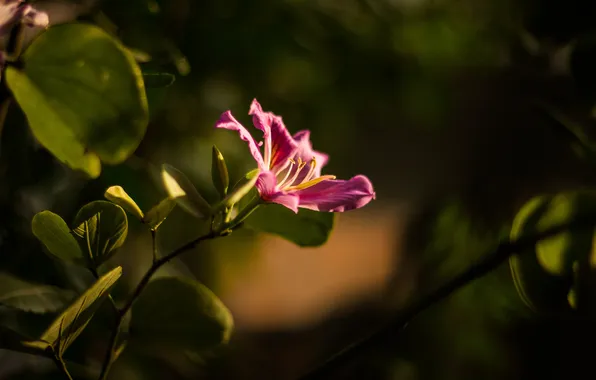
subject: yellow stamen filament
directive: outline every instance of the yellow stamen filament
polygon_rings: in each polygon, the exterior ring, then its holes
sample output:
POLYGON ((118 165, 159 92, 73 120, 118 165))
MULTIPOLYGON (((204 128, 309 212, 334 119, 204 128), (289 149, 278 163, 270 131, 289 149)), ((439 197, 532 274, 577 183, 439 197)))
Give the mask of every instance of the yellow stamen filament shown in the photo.
POLYGON ((310 180, 314 174, 316 166, 316 160, 314 156, 311 160, 310 166, 309 170, 307 174, 301 182, 302 183, 306 182, 310 180))
POLYGON ((290 163, 288 167, 285 175, 283 179, 282 180, 277 183, 279 183, 279 187, 281 187, 288 178, 295 164, 296 164, 294 160, 290 158, 290 160, 289 158, 290 163))
POLYGON ((300 158, 299 157, 297 163, 293 159, 289 159, 290 165, 283 179, 278 182, 278 188, 287 191, 300 190, 308 188, 325 180, 334 179, 337 177, 330 175, 326 175, 314 178, 316 167, 316 158, 312 157, 307 174, 303 177, 299 184, 292 185, 297 179, 301 171, 303 170, 307 163, 300 158), (293 168, 296 167, 294 173, 290 176, 293 168))
POLYGON ((336 178, 336 176, 330 175, 324 175, 319 177, 318 177, 307 182, 304 182, 298 185, 285 188, 284 190, 288 191, 289 190, 300 190, 308 188, 321 182, 325 180, 332 180, 336 178))
POLYGON ((290 185, 294 183, 299 175, 299 174, 306 164, 306 162, 302 161, 302 160, 299 156, 296 169, 293 175, 289 180, 285 181, 284 181, 277 186, 280 188, 282 188, 288 185, 290 185))

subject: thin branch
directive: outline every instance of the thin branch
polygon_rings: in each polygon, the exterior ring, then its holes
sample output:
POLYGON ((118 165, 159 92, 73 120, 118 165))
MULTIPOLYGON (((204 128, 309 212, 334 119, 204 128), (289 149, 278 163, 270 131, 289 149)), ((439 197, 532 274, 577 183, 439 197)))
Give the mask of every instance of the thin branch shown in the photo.
POLYGON ((511 256, 516 253, 522 253, 534 247, 539 241, 553 236, 570 229, 593 229, 596 222, 596 215, 586 216, 570 222, 556 226, 530 236, 524 236, 514 241, 505 241, 498 245, 495 250, 486 254, 469 268, 426 296, 415 301, 387 324, 343 349, 328 359, 318 367, 298 379, 303 380, 328 379, 339 368, 343 367, 366 351, 396 337, 397 333, 404 328, 418 316, 432 306, 446 298, 456 291, 475 280, 489 273, 503 263, 511 256))
POLYGON ((201 242, 219 237, 222 233, 215 231, 211 231, 207 234, 199 237, 180 247, 162 258, 157 259, 155 251, 155 232, 152 233, 154 244, 154 259, 152 265, 142 278, 124 306, 119 310, 115 325, 110 336, 109 348, 104 359, 99 379, 105 380, 113 363, 113 359, 117 349, 117 340, 121 327, 122 322, 127 313, 131 308, 133 304, 140 295, 158 269, 181 254, 194 248, 201 242))
POLYGON ((73 380, 73 379, 68 370, 62 358, 57 355, 53 355, 53 359, 57 367, 63 374, 68 380, 73 380))
POLYGON ((152 246, 153 258, 152 263, 154 263, 156 262, 158 257, 157 238, 157 230, 153 228, 151 230, 152 246))
POLYGON ((108 348, 106 355, 102 364, 101 372, 99 378, 101 380, 106 380, 109 372, 114 361, 114 356, 117 349, 117 340, 121 329, 121 325, 123 320, 122 316, 118 315, 116 319, 115 325, 111 333, 108 348))
POLYGON ((136 300, 157 270, 167 263, 181 254, 194 248, 203 241, 213 239, 220 236, 220 232, 210 232, 207 234, 197 238, 180 247, 172 252, 156 260, 143 277, 135 289, 132 295, 124 306, 120 310, 120 315, 123 317, 130 309, 135 300, 136 300))

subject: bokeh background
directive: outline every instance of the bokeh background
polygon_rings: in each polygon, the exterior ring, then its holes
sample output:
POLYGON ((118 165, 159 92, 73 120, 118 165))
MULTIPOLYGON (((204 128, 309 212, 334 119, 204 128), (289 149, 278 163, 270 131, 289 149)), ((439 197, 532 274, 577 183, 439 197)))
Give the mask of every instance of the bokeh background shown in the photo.
MULTIPOLYGON (((56 264, 46 257, 29 230, 33 214, 47 208, 70 220, 82 203, 101 198, 107 186, 122 185, 144 210, 164 197, 154 173, 165 162, 185 171, 209 200, 217 196, 210 183, 211 144, 216 144, 226 157, 233 180, 254 167, 245 144, 234 134, 212 128, 221 113, 229 108, 247 127, 249 102, 256 97, 266 109, 282 116, 291 132, 309 128, 315 148, 331 155, 326 171, 344 179, 362 172, 374 183, 378 199, 363 209, 339 215, 333 235, 324 247, 301 249, 276 237, 243 230, 224 240, 203 245, 159 273, 192 276, 207 284, 222 298, 235 317, 236 332, 229 346, 199 355, 155 349, 126 351, 114 367, 112 379, 294 379, 392 316, 413 299, 442 284, 505 237, 517 209, 533 195, 595 184, 594 168, 577 153, 560 124, 546 110, 557 109, 590 132, 596 88, 596 3, 587 1, 519 0, 105 0, 36 2, 40 8, 48 10, 52 24, 78 19, 103 26, 135 51, 145 70, 174 73, 177 79, 169 88, 148 90, 152 117, 147 134, 136 154, 122 166, 106 167, 99 180, 89 181, 59 164, 29 136, 23 116, 14 108, 2 136, 0 162, 0 267, 24 278, 82 290, 90 280, 89 274, 56 264)), ((382 347, 374 347, 332 376, 338 379, 398 379, 411 380, 548 378, 561 379, 584 378, 593 372, 591 345, 595 337, 593 321, 532 314, 519 299, 506 263, 491 274, 467 286, 419 317, 382 347)), ((128 241, 113 263, 123 265, 126 275, 115 290, 115 297, 127 295, 150 263, 150 236, 131 219, 128 241)), ((103 310, 69 352, 71 360, 87 366, 99 366, 105 348, 110 309, 103 310)), ((0 350, 0 379, 60 378, 51 362, 0 350)), ((177 209, 160 229, 159 244, 163 253, 196 235, 202 226, 177 209)), ((53 317, 23 314, 1 309, 0 322, 34 332, 41 331, 53 317)))

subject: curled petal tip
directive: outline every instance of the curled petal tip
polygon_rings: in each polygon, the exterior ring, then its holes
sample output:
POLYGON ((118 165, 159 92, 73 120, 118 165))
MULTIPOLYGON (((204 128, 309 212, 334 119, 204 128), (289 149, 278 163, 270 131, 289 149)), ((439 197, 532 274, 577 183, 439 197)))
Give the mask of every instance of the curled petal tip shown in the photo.
POLYGON ((218 120, 215 124, 215 128, 226 128, 222 124, 236 121, 232 115, 230 110, 227 110, 221 114, 218 120))
POLYGON ((263 158, 259 150, 259 146, 255 140, 247 130, 233 117, 232 113, 228 110, 221 114, 220 119, 215 123, 215 128, 220 128, 237 131, 239 135, 242 140, 247 142, 249 147, 250 152, 260 168, 264 167, 263 158))
POLYGON ((343 212, 360 208, 368 204, 376 196, 372 184, 366 176, 358 175, 347 181, 343 180, 328 180, 322 181, 310 187, 298 191, 302 207, 320 211, 337 212, 343 212))
POLYGON ((248 115, 249 114, 250 115, 261 113, 264 113, 260 104, 257 100, 258 99, 254 98, 251 103, 251 104, 248 115))

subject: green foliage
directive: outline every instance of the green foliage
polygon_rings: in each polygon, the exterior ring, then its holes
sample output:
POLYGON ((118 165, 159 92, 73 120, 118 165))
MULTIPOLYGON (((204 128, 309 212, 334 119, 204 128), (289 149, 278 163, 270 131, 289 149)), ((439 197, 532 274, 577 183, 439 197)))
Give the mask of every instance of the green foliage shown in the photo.
POLYGON ((161 110, 163 106, 170 87, 175 82, 175 77, 172 73, 156 72, 148 72, 144 71, 143 76, 149 109, 150 117, 153 119, 156 114, 161 110))
POLYGON ((0 273, 0 304, 28 312, 39 313, 57 312, 62 309, 74 299, 76 295, 73 291, 62 289, 52 286, 27 282, 8 273, 0 273))
POLYGON ((132 214, 140 221, 148 225, 151 230, 156 230, 159 226, 167 217, 177 204, 176 200, 170 198, 166 198, 153 207, 145 215, 136 203, 124 190, 121 186, 111 186, 104 194, 105 198, 118 205, 132 214))
POLYGON ((170 165, 164 164, 162 167, 162 178, 163 184, 170 198, 176 200, 177 204, 183 209, 192 215, 198 218, 204 218, 212 214, 212 209, 208 202, 203 198, 189 179, 182 172, 170 165))
MULTIPOLYGON (((520 252, 510 258, 510 265, 517 289, 523 300, 532 308, 539 311, 562 312, 569 312, 573 309, 585 309, 596 300, 593 276, 592 272, 596 267, 596 254, 593 248, 594 232, 593 228, 574 228, 538 242, 533 249, 527 252, 520 252)), ((515 240, 525 235, 532 234, 588 216, 596 214, 596 192, 582 191, 533 198, 520 210, 514 221, 511 232, 511 238, 515 240)))
POLYGON ((258 179, 258 170, 256 171, 251 171, 240 180, 236 185, 231 193, 217 205, 216 210, 220 210, 222 209, 231 207, 239 202, 244 199, 248 199, 253 198, 252 194, 256 194, 255 187, 256 182, 258 179))
POLYGON ((122 207, 110 202, 104 201, 94 201, 82 207, 75 217, 73 233, 78 239, 79 244, 82 249, 87 252, 94 266, 98 266, 113 256, 117 249, 125 242, 128 231, 128 222, 126 214, 122 207))
POLYGON ((220 300, 206 287, 194 280, 170 277, 164 277, 151 281, 133 306, 130 324, 130 334, 132 339, 139 343, 153 343, 168 347, 183 349, 191 351, 199 351, 213 347, 228 341, 233 330, 233 318, 230 312, 220 300))
POLYGON ((176 200, 169 198, 165 198, 159 203, 150 209, 145 216, 143 220, 152 230, 156 230, 167 217, 171 212, 177 204, 176 200))
POLYGON ((35 137, 61 161, 73 168, 82 170, 93 178, 100 175, 102 161, 109 164, 118 164, 127 159, 138 146, 145 133, 148 121, 148 107, 140 69, 128 51, 116 40, 96 26, 73 23, 51 27, 34 40, 22 57, 24 64, 22 68, 8 67, 6 71, 7 84, 26 116, 35 137))
POLYGON ((48 252, 54 257, 58 259, 83 265, 87 264, 84 254, 65 221, 58 215, 46 210, 35 215, 32 220, 32 229, 33 233, 45 246, 48 252))
POLYGON ((261 206, 248 217, 245 222, 246 226, 252 229, 263 232, 272 233, 303 247, 310 247, 323 245, 328 239, 334 224, 334 214, 302 209, 296 214, 292 211, 282 206, 275 204, 266 204, 261 206))
POLYGON ((14 351, 44 356, 48 354, 46 350, 50 347, 46 342, 33 340, 23 335, 18 332, 1 325, 0 326, 0 349, 6 349, 14 351))
POLYGON ((126 192, 121 186, 111 186, 105 191, 104 197, 114 203, 120 206, 141 221, 143 220, 144 214, 136 203, 126 192))
POLYGON ((226 196, 229 185, 229 176, 227 167, 223 156, 219 149, 214 145, 212 149, 212 164, 211 171, 212 181, 220 196, 222 199, 226 196))
POLYGON ((75 340, 87 325, 101 304, 109 295, 110 291, 122 274, 122 267, 116 267, 101 277, 58 317, 54 321, 41 336, 40 340, 49 343, 56 354, 62 356, 65 351, 75 340))

